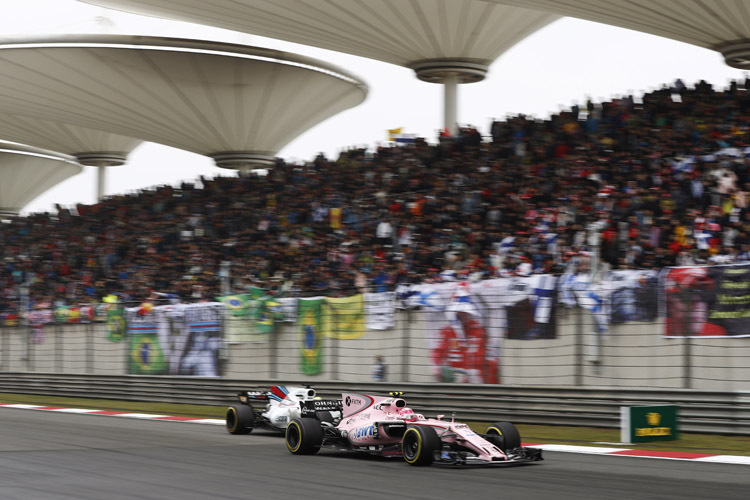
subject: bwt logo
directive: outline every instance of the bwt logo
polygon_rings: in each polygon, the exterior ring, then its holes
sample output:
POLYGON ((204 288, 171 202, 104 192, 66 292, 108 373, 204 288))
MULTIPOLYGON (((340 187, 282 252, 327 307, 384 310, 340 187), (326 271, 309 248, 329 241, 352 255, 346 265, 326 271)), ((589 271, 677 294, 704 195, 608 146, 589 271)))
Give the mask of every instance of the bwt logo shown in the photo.
POLYGON ((358 398, 353 398, 349 396, 347 396, 345 400, 345 402, 347 406, 354 405, 359 405, 364 404, 362 400, 358 398))
POLYGON ((355 429, 349 433, 349 439, 356 440, 368 437, 373 437, 374 429, 372 425, 355 429))

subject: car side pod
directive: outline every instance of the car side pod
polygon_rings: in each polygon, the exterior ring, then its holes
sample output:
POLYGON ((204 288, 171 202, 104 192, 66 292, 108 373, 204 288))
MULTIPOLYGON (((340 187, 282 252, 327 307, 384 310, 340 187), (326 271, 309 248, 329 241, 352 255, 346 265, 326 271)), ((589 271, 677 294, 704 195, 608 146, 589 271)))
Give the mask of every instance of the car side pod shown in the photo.
POLYGON ((442 443, 436 432, 432 427, 416 425, 417 426, 409 426, 404 433, 401 441, 402 455, 404 459, 408 464, 418 466, 426 466, 431 464, 434 459, 434 452, 441 448, 442 443))
POLYGON ((295 418, 290 421, 286 428, 285 435, 285 439, 288 450, 293 454, 298 455, 305 455, 314 454, 318 452, 322 444, 323 438, 323 430, 320 421, 315 418, 295 418))

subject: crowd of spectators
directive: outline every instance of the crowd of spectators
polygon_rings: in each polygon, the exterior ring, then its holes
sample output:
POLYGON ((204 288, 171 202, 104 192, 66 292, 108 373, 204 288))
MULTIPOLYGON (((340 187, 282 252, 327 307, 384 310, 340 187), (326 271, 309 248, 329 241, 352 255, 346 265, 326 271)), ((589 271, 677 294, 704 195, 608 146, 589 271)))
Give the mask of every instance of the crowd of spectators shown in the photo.
POLYGON ((593 251, 614 269, 735 262, 750 258, 750 162, 743 149, 750 144, 750 80, 734 82, 722 91, 701 80, 691 88, 678 81, 637 98, 630 96, 576 106, 543 120, 520 115, 493 122, 486 138, 474 127, 465 127, 452 137, 442 133, 434 145, 420 138, 409 144, 387 144, 374 151, 351 149, 330 160, 322 155, 306 163, 287 163, 280 158, 268 174, 196 180, 178 187, 162 186, 133 194, 113 196, 101 202, 16 218, 0 223, 0 313, 17 307, 22 300, 35 304, 77 304, 116 294, 125 302, 145 300, 157 290, 187 301, 209 300, 260 286, 278 294, 339 295, 390 289, 401 282, 559 273, 573 265, 584 266, 593 251))

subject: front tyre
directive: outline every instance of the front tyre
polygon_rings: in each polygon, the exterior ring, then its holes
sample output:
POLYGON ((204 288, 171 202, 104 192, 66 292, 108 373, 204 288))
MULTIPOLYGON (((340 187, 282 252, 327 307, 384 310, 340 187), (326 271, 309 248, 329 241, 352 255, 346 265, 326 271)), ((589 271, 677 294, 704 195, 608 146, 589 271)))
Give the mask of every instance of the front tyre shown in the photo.
POLYGON ((285 439, 288 449, 292 454, 303 455, 314 454, 318 452, 322 444, 323 436, 323 431, 319 420, 315 418, 295 418, 287 425, 285 433, 285 439))
POLYGON ((226 419, 226 427, 229 433, 234 434, 248 434, 252 432, 255 420, 255 416, 253 408, 248 405, 235 405, 227 408, 226 419))
POLYGON ((418 466, 426 466, 431 464, 434 459, 434 452, 440 449, 442 445, 441 441, 436 432, 432 427, 424 426, 411 426, 406 429, 402 438, 401 445, 403 458, 408 464, 418 466))
POLYGON ((497 422, 488 426, 485 432, 487 440, 505 452, 506 451, 521 447, 521 439, 520 434, 516 427, 512 423, 506 422, 497 422))

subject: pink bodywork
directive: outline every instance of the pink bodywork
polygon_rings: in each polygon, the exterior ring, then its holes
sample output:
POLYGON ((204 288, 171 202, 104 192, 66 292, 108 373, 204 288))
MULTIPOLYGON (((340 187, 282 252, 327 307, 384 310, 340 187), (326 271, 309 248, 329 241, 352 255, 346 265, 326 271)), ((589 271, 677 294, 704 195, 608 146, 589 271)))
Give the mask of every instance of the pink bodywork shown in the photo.
POLYGON ((507 460, 506 453, 470 429, 468 425, 450 420, 443 420, 441 415, 436 418, 426 418, 406 407, 403 399, 396 397, 387 397, 345 393, 342 395, 343 417, 337 427, 352 446, 366 448, 399 444, 406 426, 428 426, 433 428, 443 443, 456 443, 471 450, 477 455, 476 459, 488 461, 507 460))

